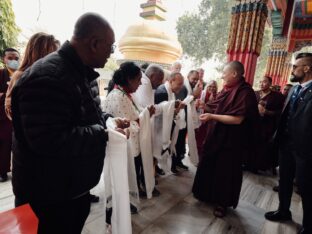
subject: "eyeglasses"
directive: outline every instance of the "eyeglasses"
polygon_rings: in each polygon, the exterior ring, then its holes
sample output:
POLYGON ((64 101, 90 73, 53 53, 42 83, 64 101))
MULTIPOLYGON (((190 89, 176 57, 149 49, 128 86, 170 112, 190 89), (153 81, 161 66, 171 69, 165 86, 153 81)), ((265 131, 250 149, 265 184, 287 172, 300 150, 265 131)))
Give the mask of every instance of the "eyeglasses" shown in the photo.
POLYGON ((297 67, 306 66, 311 66, 306 64, 304 65, 292 65, 293 69, 296 69, 297 67))
POLYGON ((111 54, 113 54, 115 52, 116 46, 114 43, 111 47, 111 54))
MULTIPOLYGON (((110 50, 111 54, 113 54, 115 52, 116 46, 115 44, 112 44, 110 50)), ((105 38, 100 38, 96 40, 102 41, 100 40, 108 40, 105 38)))

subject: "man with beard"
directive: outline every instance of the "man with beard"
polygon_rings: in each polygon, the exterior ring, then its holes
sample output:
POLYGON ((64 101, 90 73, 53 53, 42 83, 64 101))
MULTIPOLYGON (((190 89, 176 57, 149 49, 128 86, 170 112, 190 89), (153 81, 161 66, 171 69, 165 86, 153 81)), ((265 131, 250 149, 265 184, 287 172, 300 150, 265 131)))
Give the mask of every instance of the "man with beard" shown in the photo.
POLYGON ((216 100, 206 106, 210 108, 209 113, 201 114, 200 120, 204 122, 209 122, 206 141, 203 149, 201 161, 199 163, 192 190, 195 198, 205 202, 210 202, 215 204, 214 216, 221 218, 225 216, 227 207, 237 208, 242 182, 242 159, 247 147, 251 145, 253 139, 253 129, 254 123, 258 118, 257 102, 253 88, 244 80, 244 67, 239 61, 232 61, 225 66, 222 77, 224 81, 224 86, 221 92, 217 94, 216 100))
POLYGON ((301 197, 302 197, 303 219, 302 228, 300 232, 302 234, 312 233, 312 190, 311 186, 312 182, 312 152, 310 148, 312 133, 312 53, 301 53, 297 55, 293 68, 291 82, 299 82, 299 85, 294 86, 287 97, 280 122, 277 131, 276 136, 279 146, 279 161, 280 169, 279 192, 279 207, 277 211, 267 212, 264 217, 271 221, 282 221, 291 220, 290 205, 293 187, 293 181, 296 173, 296 179, 301 197))

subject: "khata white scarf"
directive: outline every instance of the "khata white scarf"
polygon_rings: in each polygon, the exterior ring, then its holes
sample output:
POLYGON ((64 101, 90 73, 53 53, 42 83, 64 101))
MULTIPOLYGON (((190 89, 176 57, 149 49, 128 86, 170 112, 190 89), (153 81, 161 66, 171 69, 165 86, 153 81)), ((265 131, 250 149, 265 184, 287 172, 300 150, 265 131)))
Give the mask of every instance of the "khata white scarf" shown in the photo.
POLYGON ((129 190, 128 177, 128 156, 127 158, 128 151, 127 140, 125 136, 115 130, 115 124, 113 119, 109 118, 106 122, 109 133, 109 140, 107 143, 106 151, 106 155, 104 163, 104 178, 105 196, 110 202, 110 204, 105 203, 108 207, 112 207, 113 211, 111 221, 113 234, 131 234, 132 232, 131 220, 130 207, 129 190))
POLYGON ((139 135, 140 141, 140 146, 142 161, 144 171, 145 189, 146 187, 147 198, 151 199, 152 195, 152 192, 154 189, 155 184, 154 173, 152 145, 152 134, 150 114, 147 108, 145 108, 140 114, 140 131, 139 135))
POLYGON ((188 115, 187 122, 188 142, 190 158, 190 161, 195 165, 199 164, 198 163, 198 153, 195 135, 195 129, 199 127, 200 125, 199 116, 197 112, 195 107, 194 96, 192 96, 192 89, 188 80, 186 78, 184 83, 188 91, 188 95, 183 101, 183 103, 185 103, 187 107, 187 117, 188 115))
POLYGON ((171 132, 174 115, 175 103, 175 96, 170 87, 168 81, 164 84, 168 94, 168 101, 165 101, 157 105, 162 109, 162 114, 155 117, 154 122, 154 127, 153 150, 153 154, 158 160, 158 162, 165 173, 170 173, 171 169, 171 148, 172 141, 171 140, 171 132))

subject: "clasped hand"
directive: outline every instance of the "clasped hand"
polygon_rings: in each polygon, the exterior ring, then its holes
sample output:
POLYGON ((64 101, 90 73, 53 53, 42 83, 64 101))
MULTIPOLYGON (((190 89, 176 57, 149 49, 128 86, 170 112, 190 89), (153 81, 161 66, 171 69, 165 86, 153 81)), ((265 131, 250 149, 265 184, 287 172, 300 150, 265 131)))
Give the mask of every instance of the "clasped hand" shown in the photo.
POLYGON ((147 107, 148 110, 150 114, 150 118, 151 117, 155 114, 155 109, 154 105, 151 105, 147 107))
POLYGON ((116 118, 115 121, 116 125, 115 130, 119 132, 127 137, 128 140, 130 135, 129 129, 127 129, 130 125, 130 121, 128 119, 122 118, 116 118))

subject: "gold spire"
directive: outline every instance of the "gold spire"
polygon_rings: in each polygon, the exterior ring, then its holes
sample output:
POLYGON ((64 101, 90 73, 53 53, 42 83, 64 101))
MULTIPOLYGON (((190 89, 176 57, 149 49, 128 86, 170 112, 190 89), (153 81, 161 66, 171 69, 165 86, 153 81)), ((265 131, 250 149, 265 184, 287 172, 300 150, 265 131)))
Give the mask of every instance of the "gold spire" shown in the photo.
POLYGON ((168 30, 168 26, 165 21, 165 14, 166 10, 162 4, 161 0, 149 0, 140 7, 144 10, 140 15, 143 19, 137 23, 129 26, 123 37, 119 40, 119 51, 124 55, 124 60, 148 62, 151 63, 157 63, 163 65, 168 66, 180 58, 182 51, 181 45, 178 41, 176 35, 172 35, 168 30))
POLYGON ((140 15, 141 17, 148 20, 155 20, 164 21, 166 20, 165 16, 165 12, 167 12, 167 11, 160 0, 148 0, 147 2, 140 5, 140 6, 143 10, 142 14, 141 12, 140 15))

